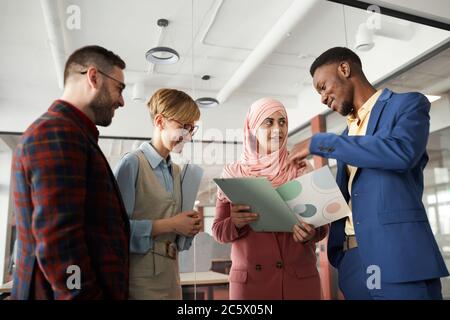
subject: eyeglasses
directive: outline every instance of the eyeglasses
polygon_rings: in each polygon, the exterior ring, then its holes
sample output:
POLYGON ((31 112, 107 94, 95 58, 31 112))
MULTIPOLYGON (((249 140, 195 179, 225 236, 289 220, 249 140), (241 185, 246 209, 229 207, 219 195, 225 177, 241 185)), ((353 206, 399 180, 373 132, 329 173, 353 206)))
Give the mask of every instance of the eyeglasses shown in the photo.
MULTIPOLYGON (((124 90, 126 86, 125 83, 124 83, 117 79, 107 74, 99 69, 97 69, 98 72, 108 78, 115 81, 120 84, 122 92, 124 90)), ((80 74, 84 74, 83 75, 87 73, 87 69, 86 71, 80 72, 80 74)))
POLYGON ((196 132, 197 132, 199 127, 198 125, 184 124, 177 120, 173 119, 167 119, 176 122, 181 126, 182 126, 183 130, 185 130, 192 136, 194 136, 196 132))

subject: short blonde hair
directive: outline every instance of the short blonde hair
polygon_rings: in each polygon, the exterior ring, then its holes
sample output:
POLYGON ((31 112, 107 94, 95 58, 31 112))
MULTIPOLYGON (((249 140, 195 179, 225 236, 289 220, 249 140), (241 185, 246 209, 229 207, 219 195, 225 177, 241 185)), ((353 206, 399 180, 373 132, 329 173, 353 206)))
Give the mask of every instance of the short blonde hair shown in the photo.
POLYGON ((187 94, 185 92, 174 89, 163 88, 156 91, 147 103, 152 121, 157 114, 160 114, 168 119, 173 119, 185 123, 191 123, 200 119, 200 111, 198 106, 192 98, 187 94))

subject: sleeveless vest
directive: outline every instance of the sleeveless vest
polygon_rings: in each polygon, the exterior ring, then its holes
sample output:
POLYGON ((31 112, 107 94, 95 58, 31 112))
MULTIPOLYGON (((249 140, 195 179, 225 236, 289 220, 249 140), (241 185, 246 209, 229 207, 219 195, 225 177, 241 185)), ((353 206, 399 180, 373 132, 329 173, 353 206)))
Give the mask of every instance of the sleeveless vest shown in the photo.
MULTIPOLYGON (((178 254, 175 241, 177 236, 174 232, 160 235, 153 239, 153 247, 145 254, 130 253, 130 263, 129 298, 142 300, 147 299, 182 299, 179 273, 178 260, 178 254)), ((158 179, 144 154, 140 149, 133 152, 139 159, 138 173, 136 182, 135 205, 131 218, 133 220, 152 220, 168 218, 178 214, 181 210, 181 194, 180 169, 176 164, 172 164, 173 188, 173 194, 168 192, 158 179)))

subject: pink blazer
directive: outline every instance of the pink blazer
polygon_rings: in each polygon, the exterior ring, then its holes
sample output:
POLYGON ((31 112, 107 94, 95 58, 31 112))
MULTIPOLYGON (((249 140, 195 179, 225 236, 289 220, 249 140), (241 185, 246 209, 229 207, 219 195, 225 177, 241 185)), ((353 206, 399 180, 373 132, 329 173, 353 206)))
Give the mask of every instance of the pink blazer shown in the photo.
POLYGON ((319 273, 316 266, 315 243, 325 237, 328 231, 328 226, 318 228, 316 238, 306 244, 296 243, 293 239, 292 233, 254 232, 248 225, 240 229, 236 228, 231 220, 230 213, 231 206, 229 202, 217 200, 216 205, 216 214, 212 229, 214 238, 221 243, 232 243, 231 257, 232 265, 229 276, 230 290, 230 299, 246 300, 283 299, 297 300, 302 299, 322 299, 319 273))

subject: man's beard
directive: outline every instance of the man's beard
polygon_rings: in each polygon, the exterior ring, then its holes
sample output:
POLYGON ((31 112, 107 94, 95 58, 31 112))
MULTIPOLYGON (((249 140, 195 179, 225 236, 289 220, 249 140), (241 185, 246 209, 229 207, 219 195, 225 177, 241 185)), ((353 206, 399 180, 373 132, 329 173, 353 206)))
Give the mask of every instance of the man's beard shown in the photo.
POLYGON ((94 99, 89 105, 89 108, 93 111, 95 118, 95 125, 105 126, 105 127, 110 125, 112 121, 113 113, 113 104, 111 100, 105 87, 102 87, 98 94, 94 99))
POLYGON ((339 113, 343 116, 347 116, 351 113, 353 112, 354 108, 352 104, 348 102, 343 102, 343 103, 339 111, 339 113))

